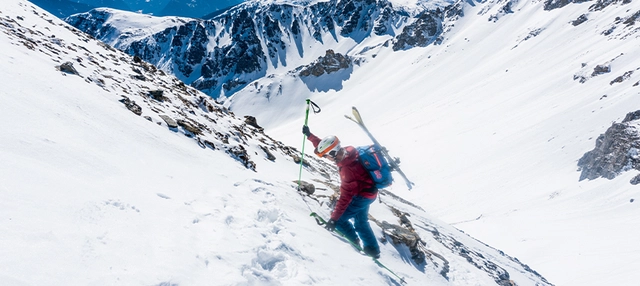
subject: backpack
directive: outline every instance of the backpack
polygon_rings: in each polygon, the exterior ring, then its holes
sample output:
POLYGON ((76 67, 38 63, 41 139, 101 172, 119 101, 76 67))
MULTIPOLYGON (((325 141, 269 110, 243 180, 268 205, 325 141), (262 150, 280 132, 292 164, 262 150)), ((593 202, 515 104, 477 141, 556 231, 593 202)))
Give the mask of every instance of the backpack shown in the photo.
POLYGON ((388 162, 382 153, 379 147, 375 145, 366 146, 356 147, 359 157, 359 161, 363 166, 369 173, 374 183, 376 188, 381 189, 389 186, 392 184, 393 180, 391 173, 391 168, 388 162))

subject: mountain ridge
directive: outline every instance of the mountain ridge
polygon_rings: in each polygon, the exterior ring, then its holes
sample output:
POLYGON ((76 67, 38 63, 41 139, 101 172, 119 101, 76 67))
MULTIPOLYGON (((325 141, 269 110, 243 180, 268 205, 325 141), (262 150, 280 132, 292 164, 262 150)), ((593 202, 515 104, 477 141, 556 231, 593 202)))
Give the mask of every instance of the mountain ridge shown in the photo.
POLYGON ((252 81, 282 68, 292 70, 306 62, 310 56, 321 56, 328 48, 340 53, 358 53, 350 50, 367 48, 357 46, 370 37, 378 38, 397 51, 441 42, 445 18, 459 17, 461 2, 424 11, 393 6, 389 1, 341 1, 317 2, 307 7, 288 4, 263 4, 258 1, 242 3, 208 21, 194 20, 156 32, 131 39, 126 28, 119 26, 116 21, 109 20, 115 11, 98 10, 66 18, 68 23, 115 47, 126 51, 177 75, 182 80, 215 98, 229 96, 252 81), (345 47, 341 41, 354 41, 345 47), (321 51, 315 51, 320 46, 325 48, 321 51))

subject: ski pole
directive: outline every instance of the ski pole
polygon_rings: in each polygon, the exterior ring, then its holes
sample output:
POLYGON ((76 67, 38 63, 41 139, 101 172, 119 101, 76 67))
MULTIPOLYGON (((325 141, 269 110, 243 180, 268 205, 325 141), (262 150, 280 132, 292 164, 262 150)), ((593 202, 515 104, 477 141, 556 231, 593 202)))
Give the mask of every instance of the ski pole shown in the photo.
MULTIPOLYGON (((313 105, 313 109, 314 113, 318 113, 321 111, 320 107, 309 99, 306 99, 307 106, 306 109, 304 126, 308 125, 308 119, 310 107, 310 105, 313 105), (316 110, 317 107, 317 112, 316 110)), ((301 184, 301 177, 303 164, 304 154, 304 150, 307 137, 306 134, 303 134, 303 138, 302 149, 300 159, 299 177, 298 184, 298 191, 300 190, 301 184)))
MULTIPOLYGON (((306 134, 303 134, 302 150, 301 152, 300 161, 299 174, 298 187, 298 191, 300 191, 301 183, 301 178, 303 163, 304 155, 304 151, 306 140, 306 134)), ((306 126, 308 122, 308 118, 310 107, 310 99, 307 99, 306 102, 307 104, 305 117, 305 121, 304 125, 306 126)))

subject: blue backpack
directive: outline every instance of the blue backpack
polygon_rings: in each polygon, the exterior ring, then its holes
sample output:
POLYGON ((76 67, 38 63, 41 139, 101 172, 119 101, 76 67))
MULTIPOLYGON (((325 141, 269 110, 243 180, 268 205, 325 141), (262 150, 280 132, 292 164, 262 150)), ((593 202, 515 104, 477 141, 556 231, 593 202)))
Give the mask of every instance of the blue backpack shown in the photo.
POLYGON ((392 184, 393 180, 391 173, 391 168, 388 162, 381 152, 380 148, 375 145, 366 146, 356 147, 359 155, 359 161, 370 174, 375 184, 375 188, 381 189, 389 186, 392 184))

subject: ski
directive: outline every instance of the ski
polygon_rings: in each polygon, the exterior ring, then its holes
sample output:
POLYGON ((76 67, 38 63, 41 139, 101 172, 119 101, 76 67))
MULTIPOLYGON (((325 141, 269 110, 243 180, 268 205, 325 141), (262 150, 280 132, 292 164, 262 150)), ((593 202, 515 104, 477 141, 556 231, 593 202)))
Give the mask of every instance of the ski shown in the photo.
MULTIPOLYGON (((380 267, 386 270, 394 276, 399 279, 402 284, 406 284, 406 282, 403 277, 401 277, 394 272, 383 264, 376 258, 366 254, 363 254, 368 257, 372 258, 373 261, 380 267)), ((347 240, 351 245, 359 251, 359 252, 364 253, 363 249, 359 245, 352 241, 347 238, 346 236, 336 229, 335 232, 343 238, 347 240)), ((313 217, 314 217, 318 225, 322 226, 326 224, 326 220, 314 212, 313 212, 309 215, 313 217)))
POLYGON ((354 122, 360 126, 370 138, 373 142, 381 151, 383 155, 387 160, 393 171, 397 172, 401 175, 405 182, 409 190, 411 190, 415 184, 408 179, 399 166, 399 158, 392 158, 389 154, 386 148, 382 147, 382 146, 374 137, 370 132, 365 125, 359 112, 356 107, 352 107, 352 111, 353 117, 345 115, 346 118, 354 122))

